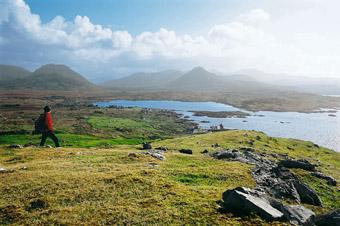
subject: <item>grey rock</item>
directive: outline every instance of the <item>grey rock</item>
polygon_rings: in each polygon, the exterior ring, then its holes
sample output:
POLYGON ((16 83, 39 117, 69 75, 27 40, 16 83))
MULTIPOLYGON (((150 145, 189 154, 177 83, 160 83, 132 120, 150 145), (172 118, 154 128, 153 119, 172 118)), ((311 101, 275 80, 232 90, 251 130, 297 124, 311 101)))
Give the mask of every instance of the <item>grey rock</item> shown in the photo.
POLYGON ((240 157, 240 153, 236 152, 234 152, 227 150, 223 150, 225 151, 221 151, 213 153, 210 155, 217 159, 234 159, 238 157, 240 157))
POLYGON ((309 186, 302 182, 298 180, 295 180, 294 182, 294 186, 296 189, 300 197, 302 203, 310 204, 313 205, 318 206, 322 206, 322 204, 321 200, 314 189, 310 188, 309 186))
POLYGON ((146 150, 147 149, 152 149, 152 145, 149 143, 143 143, 142 149, 146 150))
POLYGON ((327 184, 334 186, 338 185, 337 184, 337 181, 333 178, 334 177, 328 176, 320 172, 311 172, 311 175, 315 176, 315 177, 323 179, 327 181, 327 184))
POLYGON ((145 152, 135 153, 137 152, 130 153, 129 152, 128 157, 133 158, 139 157, 137 156, 139 155, 149 155, 153 157, 162 161, 166 159, 165 158, 163 155, 164 151, 160 150, 149 150, 145 152))
POLYGON ((0 174, 11 173, 15 172, 13 171, 15 170, 11 169, 0 168, 0 174))
POLYGON ((185 154, 193 154, 193 151, 190 149, 180 149, 179 152, 185 154))
POLYGON ((22 149, 23 147, 23 145, 17 144, 12 144, 7 147, 11 148, 22 149))
POLYGON ((310 226, 314 225, 315 213, 309 209, 308 209, 301 205, 283 205, 281 202, 280 206, 274 206, 280 210, 284 215, 285 219, 290 223, 294 225, 299 225, 310 226))
POLYGON ((169 150, 168 149, 166 146, 162 146, 158 148, 157 149, 157 150, 161 150, 165 152, 169 150))
POLYGON ((235 189, 225 191, 222 196, 221 208, 225 211, 231 212, 238 215, 248 215, 252 213, 256 214, 263 218, 267 220, 277 220, 282 219, 283 213, 271 206, 267 199, 260 195, 256 195, 256 192, 250 191, 249 189, 240 187, 235 189))
POLYGON ((310 163, 309 161, 302 159, 303 160, 286 159, 285 160, 281 160, 279 163, 280 166, 283 166, 287 168, 298 168, 310 171, 315 171, 315 165, 310 163))
POLYGON ((323 215, 317 216, 315 220, 315 225, 320 226, 340 226, 340 209, 338 209, 336 210, 331 212, 323 215))
POLYGON ((162 155, 158 153, 150 153, 149 155, 153 157, 162 161, 166 160, 164 159, 166 158, 162 155))
POLYGON ((160 150, 149 150, 146 152, 141 153, 144 154, 149 155, 151 156, 162 161, 166 159, 165 158, 163 155, 164 151, 160 150))

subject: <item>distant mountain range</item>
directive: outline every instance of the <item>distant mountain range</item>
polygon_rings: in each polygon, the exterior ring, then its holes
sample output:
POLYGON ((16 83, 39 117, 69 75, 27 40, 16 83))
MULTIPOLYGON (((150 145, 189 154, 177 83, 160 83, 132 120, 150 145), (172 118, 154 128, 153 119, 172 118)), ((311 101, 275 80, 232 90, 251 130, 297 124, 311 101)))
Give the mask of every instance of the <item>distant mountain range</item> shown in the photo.
POLYGON ((0 88, 5 89, 25 89, 48 90, 75 90, 96 89, 96 85, 92 84, 88 80, 78 73, 72 70, 68 67, 64 65, 48 64, 44 65, 33 72, 27 70, 16 66, 4 65, 0 65, 0 88))
POLYGON ((148 89, 170 91, 227 91, 256 90, 266 88, 273 88, 273 85, 268 85, 258 82, 253 79, 246 80, 243 76, 241 80, 238 76, 222 76, 208 71, 201 67, 196 67, 185 73, 178 71, 165 71, 153 73, 138 73, 119 79, 106 82, 102 84, 105 87, 115 89, 113 88, 140 89, 148 89))
POLYGON ((201 67, 196 67, 187 72, 175 70, 168 70, 164 71, 147 73, 143 72, 133 74, 123 78, 104 82, 98 86, 90 82, 83 76, 64 65, 48 64, 42 66, 33 72, 20 67, 8 65, 0 65, 0 89, 26 89, 49 90, 86 90, 106 88, 112 90, 145 90, 191 92, 197 91, 220 92, 239 92, 284 91, 291 91, 321 94, 340 94, 340 79, 332 78, 315 78, 295 76, 291 76, 283 74, 270 74, 254 69, 243 70, 232 74, 224 74, 216 71, 210 72, 201 67))
POLYGON ((178 78, 183 74, 181 71, 171 70, 165 70, 167 71, 163 71, 150 73, 139 72, 141 73, 135 73, 129 76, 119 79, 115 80, 107 81, 101 84, 102 86, 110 88, 114 87, 125 88, 132 88, 153 89, 162 88, 168 85, 169 83, 178 78))

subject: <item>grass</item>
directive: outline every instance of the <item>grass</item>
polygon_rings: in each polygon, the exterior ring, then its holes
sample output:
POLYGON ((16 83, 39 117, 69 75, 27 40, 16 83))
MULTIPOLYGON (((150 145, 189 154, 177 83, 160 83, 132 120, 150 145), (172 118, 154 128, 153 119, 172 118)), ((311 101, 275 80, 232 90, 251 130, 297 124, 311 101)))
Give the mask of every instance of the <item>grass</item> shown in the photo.
MULTIPOLYGON (((250 145, 249 141, 253 141, 253 146, 260 151, 271 153, 287 153, 294 158, 302 157, 321 162, 319 169, 332 175, 339 181, 339 154, 323 148, 318 148, 309 142, 286 139, 271 138, 262 133, 247 131, 229 131, 184 137, 154 142, 153 146, 167 146, 170 150, 165 154, 166 160, 160 161, 149 156, 141 155, 135 158, 128 157, 128 153, 139 151, 138 146, 124 145, 116 146, 108 149, 96 148, 71 148, 53 149, 35 148, 13 149, 0 147, 0 166, 9 169, 15 169, 13 173, 0 174, 0 224, 31 225, 43 224, 70 225, 88 224, 93 225, 109 224, 172 225, 284 225, 280 222, 268 223, 255 216, 244 218, 235 217, 230 214, 222 214, 217 211, 217 203, 225 190, 241 186, 254 187, 255 183, 251 175, 251 165, 235 162, 216 160, 199 152, 205 149, 213 150, 212 145, 217 143, 224 148, 233 148, 250 145), (184 147, 193 149, 193 155, 180 154, 177 150, 184 147)), ((326 207, 316 211, 320 212, 339 207, 338 191, 339 187, 331 187, 318 179, 311 177, 304 170, 295 172, 306 182, 315 188, 321 197, 326 207)))
MULTIPOLYGON (((65 147, 109 147, 113 145, 132 144, 139 144, 143 142, 143 140, 134 138, 121 138, 121 137, 109 139, 105 138, 99 138, 95 136, 87 135, 72 134, 56 133, 57 136, 60 141, 61 145, 65 147)), ((19 144, 23 145, 32 143, 37 145, 40 143, 40 139, 41 135, 30 135, 4 135, 0 136, 0 145, 19 144)), ((48 137, 46 144, 54 146, 54 143, 48 137)))

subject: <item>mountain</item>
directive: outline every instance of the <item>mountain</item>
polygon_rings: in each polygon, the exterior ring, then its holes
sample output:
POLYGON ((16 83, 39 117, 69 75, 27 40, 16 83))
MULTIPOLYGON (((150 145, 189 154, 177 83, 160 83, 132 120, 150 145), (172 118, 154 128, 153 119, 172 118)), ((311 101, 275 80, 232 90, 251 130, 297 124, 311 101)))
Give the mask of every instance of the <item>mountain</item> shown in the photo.
POLYGON ((17 66, 7 65, 0 65, 0 82, 6 82, 17 79, 21 79, 26 77, 31 74, 31 72, 23 68, 17 66))
POLYGON ((223 77, 219 76, 216 75, 208 71, 201 67, 196 67, 191 70, 175 80, 169 83, 169 84, 168 88, 178 90, 198 90, 196 89, 203 90, 218 89, 223 88, 224 84, 224 82, 223 77))
POLYGON ((196 67, 191 70, 183 74, 182 72, 173 70, 164 71, 152 73, 136 73, 121 79, 113 80, 101 85, 110 88, 118 88, 150 90, 169 91, 189 91, 193 92, 198 91, 227 91, 258 90, 267 86, 246 75, 236 75, 222 76, 208 71, 202 67, 196 67))
POLYGON ((143 73, 145 72, 136 73, 126 77, 120 79, 108 81, 104 83, 100 84, 103 86, 113 88, 111 87, 132 88, 160 88, 165 86, 170 82, 178 78, 182 75, 182 72, 174 70, 168 70, 164 71, 149 73, 143 73))
POLYGON ((49 90, 74 90, 91 89, 96 88, 94 84, 90 83, 88 80, 78 73, 64 65, 48 64, 44 65, 28 75, 22 78, 19 78, 5 82, 1 83, 0 87, 4 88, 21 89, 26 89, 49 90))
POLYGON ((223 91, 228 92, 238 91, 236 92, 245 91, 250 91, 263 89, 267 89, 272 88, 267 85, 261 83, 247 77, 243 75, 234 75, 224 76, 215 74, 208 71, 201 67, 196 67, 179 78, 169 84, 168 86, 170 89, 186 91, 214 91, 219 92, 223 91))

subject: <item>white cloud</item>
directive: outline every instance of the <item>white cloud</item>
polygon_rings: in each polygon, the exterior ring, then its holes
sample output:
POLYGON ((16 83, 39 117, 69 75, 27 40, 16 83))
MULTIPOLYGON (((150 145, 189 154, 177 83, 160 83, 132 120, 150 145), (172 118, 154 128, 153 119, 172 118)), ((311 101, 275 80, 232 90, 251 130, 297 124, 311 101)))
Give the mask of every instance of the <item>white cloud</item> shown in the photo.
POLYGON ((176 60, 184 62, 188 61, 221 70, 235 70, 245 68, 254 67, 269 71, 284 72, 302 72, 306 73, 313 72, 321 73, 329 68, 328 72, 340 74, 340 67, 339 58, 340 48, 331 48, 339 41, 334 40, 326 45, 329 49, 330 54, 319 44, 330 40, 322 35, 300 34, 292 35, 287 38, 283 39, 266 29, 269 24, 273 24, 273 18, 269 13, 260 8, 254 9, 237 17, 233 20, 223 24, 217 24, 211 27, 207 34, 199 36, 185 35, 179 35, 174 31, 162 28, 155 32, 143 32, 133 37, 128 31, 111 30, 111 28, 95 24, 86 16, 76 16, 73 21, 67 21, 61 16, 57 16, 48 23, 42 23, 39 16, 31 12, 29 6, 22 0, 2 0, 0 4, 0 29, 6 29, 0 35, 0 44, 3 48, 2 55, 11 50, 12 59, 6 59, 10 61, 23 61, 38 64, 42 60, 60 61, 69 64, 78 63, 86 68, 89 64, 98 63, 109 68, 114 63, 126 61, 137 62, 140 58, 144 63, 145 60, 159 62, 163 60, 164 62, 176 60))
POLYGON ((254 9, 249 12, 245 14, 243 14, 239 16, 239 20, 244 22, 248 24, 256 25, 260 25, 264 23, 268 22, 272 19, 271 18, 270 14, 265 11, 262 9, 254 9))

